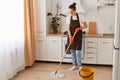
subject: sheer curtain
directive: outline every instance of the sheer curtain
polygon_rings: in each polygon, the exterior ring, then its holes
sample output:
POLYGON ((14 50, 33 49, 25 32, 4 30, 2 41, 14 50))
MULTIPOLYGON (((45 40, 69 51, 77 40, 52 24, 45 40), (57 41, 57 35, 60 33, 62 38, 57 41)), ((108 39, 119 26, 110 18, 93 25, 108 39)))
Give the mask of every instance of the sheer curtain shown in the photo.
POLYGON ((11 78, 19 71, 23 70, 25 68, 24 53, 24 14, 23 10, 24 5, 23 0, 2 0, 0 3, 0 80, 7 80, 11 78))

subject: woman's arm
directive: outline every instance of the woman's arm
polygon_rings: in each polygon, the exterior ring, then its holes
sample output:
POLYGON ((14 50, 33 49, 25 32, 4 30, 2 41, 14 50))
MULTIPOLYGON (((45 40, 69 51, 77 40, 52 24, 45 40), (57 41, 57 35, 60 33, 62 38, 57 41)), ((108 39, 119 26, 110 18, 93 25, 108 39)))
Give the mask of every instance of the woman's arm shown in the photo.
POLYGON ((86 21, 82 16, 78 16, 80 17, 80 24, 82 25, 80 25, 84 30, 84 28, 88 28, 88 26, 86 21))
POLYGON ((88 28, 87 22, 85 21, 81 23, 83 23, 83 25, 81 26, 84 30, 84 28, 88 28))
POLYGON ((69 37, 72 36, 71 33, 70 29, 70 25, 68 23, 67 28, 69 37))
POLYGON ((75 29, 75 32, 79 32, 77 31, 82 30, 88 27, 87 22, 80 16, 79 15, 80 19, 80 27, 75 29))
POLYGON ((71 35, 70 26, 70 22, 71 16, 69 14, 66 19, 67 29, 69 37, 73 35, 71 35))
POLYGON ((70 44, 72 44, 73 40, 73 38, 71 34, 70 27, 70 25, 67 25, 68 33, 70 44))
POLYGON ((87 24, 87 22, 85 21, 80 24, 83 24, 79 27, 75 29, 76 34, 79 30, 82 30, 88 27, 87 24))

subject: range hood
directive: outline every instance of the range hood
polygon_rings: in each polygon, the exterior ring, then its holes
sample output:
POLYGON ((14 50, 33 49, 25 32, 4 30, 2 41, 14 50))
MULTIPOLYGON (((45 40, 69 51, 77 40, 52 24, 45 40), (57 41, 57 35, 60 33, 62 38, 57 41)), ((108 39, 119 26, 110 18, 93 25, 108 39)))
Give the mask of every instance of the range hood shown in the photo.
POLYGON ((81 3, 81 0, 76 0, 76 11, 79 13, 85 13, 85 11, 81 3))
POLYGON ((85 13, 85 11, 83 7, 81 2, 83 1, 81 0, 61 0, 62 2, 62 11, 60 12, 65 13, 69 12, 68 11, 68 6, 72 4, 74 1, 76 4, 76 11, 79 13, 85 13))

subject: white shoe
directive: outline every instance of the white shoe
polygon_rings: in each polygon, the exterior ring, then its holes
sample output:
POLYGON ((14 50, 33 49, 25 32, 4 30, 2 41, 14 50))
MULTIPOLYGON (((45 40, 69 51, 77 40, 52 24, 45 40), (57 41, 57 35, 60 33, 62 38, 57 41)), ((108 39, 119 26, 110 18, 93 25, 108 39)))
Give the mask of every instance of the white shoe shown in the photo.
POLYGON ((73 67, 69 69, 71 71, 79 68, 77 67, 79 66, 73 66, 73 67))

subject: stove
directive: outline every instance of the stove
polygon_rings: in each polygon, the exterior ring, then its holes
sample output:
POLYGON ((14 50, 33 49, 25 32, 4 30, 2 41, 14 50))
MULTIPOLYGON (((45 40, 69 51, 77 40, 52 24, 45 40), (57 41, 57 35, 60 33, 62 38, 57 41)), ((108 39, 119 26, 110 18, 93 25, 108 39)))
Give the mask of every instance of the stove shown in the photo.
MULTIPOLYGON (((62 57, 64 55, 67 48, 67 35, 65 35, 62 39, 62 57)), ((72 62, 71 54, 69 50, 68 52, 64 58, 63 62, 72 62)), ((82 45, 82 52, 84 53, 85 51, 85 38, 83 36, 83 38, 82 42, 83 40, 82 45)), ((83 54, 82 55, 83 59, 84 58, 84 54, 83 54)), ((83 32, 83 35, 85 35, 85 32, 83 32)))
MULTIPOLYGON (((67 48, 67 36, 64 36, 62 39, 62 57, 64 55, 67 48)), ((64 58, 63 62, 72 62, 71 54, 69 50, 68 52, 64 58)))

